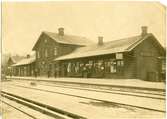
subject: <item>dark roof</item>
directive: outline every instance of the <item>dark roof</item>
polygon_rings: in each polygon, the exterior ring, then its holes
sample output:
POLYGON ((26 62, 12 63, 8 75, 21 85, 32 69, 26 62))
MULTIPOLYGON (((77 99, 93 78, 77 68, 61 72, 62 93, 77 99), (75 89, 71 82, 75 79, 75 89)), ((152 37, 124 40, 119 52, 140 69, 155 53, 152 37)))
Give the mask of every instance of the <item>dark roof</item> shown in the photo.
POLYGON ((79 58, 94 56, 109 54, 121 52, 126 52, 130 51, 134 48, 144 40, 148 38, 149 36, 153 36, 153 35, 149 33, 150 34, 145 35, 144 37, 140 35, 126 38, 118 40, 110 41, 111 42, 106 42, 102 45, 98 46, 100 45, 94 44, 89 46, 83 47, 77 49, 73 52, 67 55, 56 58, 55 61, 59 60, 63 60, 79 58))
POLYGON ((46 34, 57 42, 59 43, 66 44, 82 45, 88 45, 92 43, 94 42, 90 40, 85 37, 71 35, 65 34, 62 36, 58 35, 58 33, 47 32, 43 32, 46 34))
MULTIPOLYGON (((49 32, 45 31, 41 33, 44 34, 48 36, 52 39, 59 43, 64 44, 78 45, 83 46, 89 45, 93 43, 94 42, 90 40, 85 37, 72 35, 65 34, 62 36, 57 33, 49 32)), ((33 48, 33 51, 35 49, 37 42, 36 43, 33 48)))
POLYGON ((7 62, 7 65, 10 66, 16 63, 16 61, 11 57, 10 56, 7 62))

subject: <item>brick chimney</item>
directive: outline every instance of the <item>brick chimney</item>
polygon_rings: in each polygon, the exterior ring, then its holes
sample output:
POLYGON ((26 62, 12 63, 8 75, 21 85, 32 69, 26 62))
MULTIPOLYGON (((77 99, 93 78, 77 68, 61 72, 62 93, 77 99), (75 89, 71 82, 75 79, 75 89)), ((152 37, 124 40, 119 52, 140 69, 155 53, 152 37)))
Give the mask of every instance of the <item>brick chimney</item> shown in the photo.
POLYGON ((64 27, 63 29, 62 27, 58 29, 58 33, 60 36, 64 36, 64 27))
POLYGON ((142 32, 141 35, 143 36, 147 35, 147 26, 142 26, 141 28, 142 32))
POLYGON ((31 55, 27 54, 27 59, 31 57, 29 56, 31 55))
POLYGON ((103 38, 104 37, 100 36, 98 38, 98 45, 103 45, 103 38))

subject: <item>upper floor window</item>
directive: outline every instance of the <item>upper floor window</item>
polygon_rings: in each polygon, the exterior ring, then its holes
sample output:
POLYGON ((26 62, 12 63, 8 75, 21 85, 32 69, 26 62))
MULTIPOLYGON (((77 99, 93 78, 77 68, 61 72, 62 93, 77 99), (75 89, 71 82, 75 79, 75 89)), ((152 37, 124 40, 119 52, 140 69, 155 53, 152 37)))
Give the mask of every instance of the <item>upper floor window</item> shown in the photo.
POLYGON ((45 49, 45 57, 48 57, 48 51, 49 50, 45 49))
POLYGON ((37 53, 37 58, 40 58, 40 54, 38 50, 36 53, 37 53))
POLYGON ((45 39, 44 42, 47 43, 47 39, 45 39))
POLYGON ((54 55, 57 55, 57 48, 55 46, 54 51, 54 55))

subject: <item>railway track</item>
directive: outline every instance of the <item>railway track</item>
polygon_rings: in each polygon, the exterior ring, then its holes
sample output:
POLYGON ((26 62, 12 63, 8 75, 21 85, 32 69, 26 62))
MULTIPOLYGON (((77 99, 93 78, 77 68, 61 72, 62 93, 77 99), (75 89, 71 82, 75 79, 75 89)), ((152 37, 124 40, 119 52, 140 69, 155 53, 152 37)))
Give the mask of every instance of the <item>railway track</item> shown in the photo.
MULTIPOLYGON (((57 84, 45 84, 38 82, 37 85, 47 86, 56 87, 71 89, 83 90, 87 91, 102 92, 102 93, 115 94, 124 95, 133 96, 147 98, 157 99, 161 100, 165 100, 165 95, 161 94, 149 93, 142 92, 144 93, 140 92, 135 92, 131 91, 133 92, 121 90, 111 90, 113 89, 109 90, 98 89, 92 88, 83 88, 81 85, 80 87, 76 86, 71 86, 73 85, 69 86, 57 84)), ((19 85, 16 83, 16 86, 19 86, 21 85, 19 85)), ((15 85, 15 84, 11 84, 14 85, 15 85)))
POLYGON ((107 103, 110 103, 118 105, 127 106, 141 109, 153 111, 161 112, 165 113, 165 111, 163 110, 154 109, 141 106, 130 105, 130 104, 119 103, 111 101, 104 100, 95 98, 93 98, 82 96, 71 94, 65 93, 54 91, 47 90, 38 88, 24 86, 18 85, 14 85, 16 86, 29 89, 41 91, 52 93, 64 95, 75 97, 86 99, 91 99, 92 100, 99 101, 107 103))
MULTIPOLYGON (((158 95, 165 96, 165 92, 161 90, 152 90, 154 91, 149 90, 145 89, 147 90, 139 89, 135 89, 134 87, 134 89, 126 87, 119 87, 113 86, 115 87, 109 86, 103 86, 95 85, 87 84, 89 85, 83 84, 76 84, 68 83, 70 84, 64 83, 59 83, 55 82, 53 83, 52 84, 52 85, 65 86, 78 87, 76 88, 80 87, 85 88, 98 89, 110 91, 118 91, 127 92, 131 92, 141 94, 147 94, 158 95)), ((42 83, 44 82, 37 82, 41 84, 42 83)), ((50 84, 52 83, 47 83, 50 84)), ((46 83, 45 81, 44 83, 46 83)))
MULTIPOLYGON (((164 96, 165 92, 161 91, 156 91, 152 92, 150 90, 146 90, 136 89, 134 87, 134 89, 126 87, 120 88, 121 87, 116 87, 108 86, 110 87, 106 86, 108 87, 103 86, 105 87, 101 86, 97 86, 85 85, 81 86, 83 85, 76 85, 76 87, 84 87, 82 88, 86 87, 84 88, 98 89, 110 91, 115 91, 128 92, 140 94, 149 94, 156 95, 160 95, 164 96), (161 95, 160 93, 161 92, 161 95)), ((62 85, 61 83, 60 85, 62 85)), ((66 86, 65 84, 64 86, 66 86)), ((73 86, 72 84, 71 86, 73 86)))
MULTIPOLYGON (((105 92, 110 91, 116 91, 127 92, 139 94, 147 94, 154 95, 165 96, 165 90, 161 89, 157 89, 143 88, 135 87, 119 86, 115 85, 111 86, 95 84, 78 83, 71 82, 51 81, 42 80, 26 79, 28 80, 24 79, 22 81, 37 81, 38 83, 38 84, 42 85, 42 83, 46 83, 50 84, 52 83, 52 85, 49 85, 52 86, 53 84, 53 86, 57 85, 55 86, 69 87, 75 89, 83 89, 87 90, 85 89, 92 90, 99 89, 104 91, 105 89, 105 92)), ((20 81, 22 80, 17 79, 14 81, 18 80, 20 81)))
POLYGON ((28 113, 27 112, 20 109, 18 108, 20 107, 17 107, 7 102, 8 101, 1 100, 1 102, 11 107, 20 112, 33 119, 40 119, 28 113))
MULTIPOLYGON (((35 110, 50 117, 53 117, 55 119, 86 119, 86 118, 79 115, 68 112, 57 108, 53 107, 49 105, 43 104, 36 101, 25 98, 11 93, 3 91, 1 91, 1 96, 8 99, 16 102, 23 105, 35 110)), ((20 109, 12 105, 11 104, 4 101, 2 102, 22 112, 28 116, 34 119, 41 119, 37 117, 34 117, 33 115, 26 113, 28 112, 23 111, 20 109)))
POLYGON ((112 90, 105 90, 101 89, 101 90, 90 88, 86 88, 76 87, 72 86, 74 87, 70 86, 58 85, 42 84, 39 83, 38 85, 49 86, 54 87, 58 87, 72 89, 82 90, 91 91, 100 92, 113 94, 126 95, 139 97, 150 98, 154 99, 165 100, 165 95, 161 94, 148 93, 143 93, 145 92, 141 93, 143 92, 138 93, 140 92, 135 92, 131 91, 133 92, 128 91, 118 90, 110 89, 112 90), (154 95, 152 96, 147 96, 147 94, 149 95, 154 95), (142 94, 146 94, 146 95, 143 96, 142 94), (155 94, 156 96, 157 97, 154 96, 155 94))

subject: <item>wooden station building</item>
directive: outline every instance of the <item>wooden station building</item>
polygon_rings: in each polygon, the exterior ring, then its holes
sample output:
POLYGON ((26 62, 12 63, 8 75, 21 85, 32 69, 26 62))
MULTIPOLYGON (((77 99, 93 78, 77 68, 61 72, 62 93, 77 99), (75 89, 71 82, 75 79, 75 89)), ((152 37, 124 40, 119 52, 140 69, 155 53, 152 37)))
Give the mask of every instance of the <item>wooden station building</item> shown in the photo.
POLYGON ((34 76, 35 68, 35 57, 30 57, 30 55, 26 55, 28 56, 17 63, 13 64, 12 67, 12 72, 14 76, 34 76))
POLYGON ((20 68, 19 71, 17 70, 14 75, 20 75, 20 74, 28 76, 32 76, 34 71, 38 76, 70 77, 76 77, 99 78, 130 79, 135 78, 147 80, 160 80, 166 74, 162 72, 164 72, 165 50, 158 41, 152 33, 147 33, 147 29, 146 25, 141 27, 141 32, 139 35, 117 40, 106 42, 104 42, 101 36, 97 38, 98 43, 94 43, 90 40, 84 37, 70 35, 64 34, 64 28, 59 28, 57 33, 46 32, 42 32, 36 43, 33 48, 36 53, 35 59, 30 61, 30 62, 19 64, 19 62, 13 66, 13 68, 17 67, 31 67, 29 68, 20 68), (19 72, 23 72, 24 69, 24 73, 17 73, 19 72))

